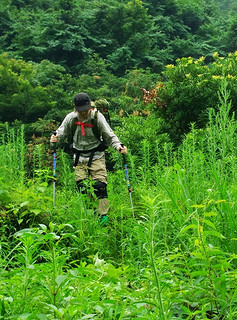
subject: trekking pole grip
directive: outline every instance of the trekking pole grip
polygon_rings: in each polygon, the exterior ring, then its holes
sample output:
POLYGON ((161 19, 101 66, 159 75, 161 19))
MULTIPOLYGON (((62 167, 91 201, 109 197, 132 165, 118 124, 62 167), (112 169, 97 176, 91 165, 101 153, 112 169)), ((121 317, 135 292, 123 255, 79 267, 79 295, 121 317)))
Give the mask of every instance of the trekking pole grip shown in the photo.
MULTIPOLYGON (((56 142, 52 142, 52 148, 55 154, 56 151, 57 145, 57 143, 56 142)), ((57 132, 56 134, 56 131, 51 132, 54 133, 52 134, 56 136, 57 132)))

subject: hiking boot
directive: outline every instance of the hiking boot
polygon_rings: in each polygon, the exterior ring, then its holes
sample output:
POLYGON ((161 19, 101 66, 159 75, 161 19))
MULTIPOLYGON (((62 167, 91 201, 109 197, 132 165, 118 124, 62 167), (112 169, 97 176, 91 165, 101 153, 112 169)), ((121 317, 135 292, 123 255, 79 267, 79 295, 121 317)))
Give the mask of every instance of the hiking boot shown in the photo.
POLYGON ((106 216, 109 210, 109 203, 107 198, 101 198, 100 200, 99 198, 98 210, 98 214, 102 216, 106 216))

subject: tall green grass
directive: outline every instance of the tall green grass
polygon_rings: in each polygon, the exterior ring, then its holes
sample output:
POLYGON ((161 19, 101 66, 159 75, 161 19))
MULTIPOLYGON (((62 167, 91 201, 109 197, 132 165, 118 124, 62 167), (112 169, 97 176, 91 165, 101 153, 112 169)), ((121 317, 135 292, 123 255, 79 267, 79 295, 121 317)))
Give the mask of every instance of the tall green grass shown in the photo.
POLYGON ((6 133, 2 135, 0 144, 1 150, 0 164, 1 176, 2 181, 8 185, 14 181, 18 181, 22 185, 24 184, 25 170, 25 162, 26 164, 25 157, 26 147, 24 139, 24 126, 21 126, 18 130, 12 129, 6 124, 6 133))
POLYGON ((116 170, 108 174, 108 189, 110 205, 110 225, 104 229, 99 226, 97 215, 97 204, 93 197, 93 184, 87 182, 91 195, 78 194, 70 166, 70 158, 61 151, 57 152, 56 204, 53 208, 52 161, 46 166, 42 147, 36 147, 33 154, 34 172, 30 177, 25 173, 27 148, 24 139, 24 128, 16 131, 8 128, 7 134, 2 137, 0 161, 1 178, 0 253, 0 319, 158 319, 224 319, 232 320, 237 318, 236 271, 236 224, 237 200, 236 121, 230 113, 231 103, 224 85, 220 92, 219 112, 209 111, 209 123, 205 129, 196 129, 194 124, 177 151, 168 143, 154 145, 147 139, 141 143, 142 155, 138 157, 129 151, 127 156, 129 176, 131 181, 134 211, 131 207, 122 160, 117 154, 112 156, 117 161, 116 170))

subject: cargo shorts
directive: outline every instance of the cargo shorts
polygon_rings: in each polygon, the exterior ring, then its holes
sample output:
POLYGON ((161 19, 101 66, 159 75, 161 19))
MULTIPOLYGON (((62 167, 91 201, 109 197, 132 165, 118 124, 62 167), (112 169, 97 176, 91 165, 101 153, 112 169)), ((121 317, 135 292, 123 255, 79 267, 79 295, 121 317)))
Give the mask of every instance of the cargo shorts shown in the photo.
POLYGON ((107 172, 106 167, 105 156, 104 156, 99 159, 93 160, 92 163, 90 167, 88 167, 88 160, 84 160, 83 162, 79 162, 77 166, 75 168, 74 166, 75 174, 75 180, 77 181, 84 180, 90 178, 93 180, 97 180, 103 182, 107 184, 107 172))

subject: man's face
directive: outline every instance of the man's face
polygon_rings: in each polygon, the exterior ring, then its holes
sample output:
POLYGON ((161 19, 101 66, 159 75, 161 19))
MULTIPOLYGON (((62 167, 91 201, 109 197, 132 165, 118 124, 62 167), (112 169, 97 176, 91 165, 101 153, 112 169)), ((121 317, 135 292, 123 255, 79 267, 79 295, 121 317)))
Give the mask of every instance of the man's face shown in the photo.
POLYGON ((79 118, 83 121, 88 117, 91 111, 92 110, 88 110, 86 111, 78 112, 77 110, 77 112, 79 116, 79 118))

